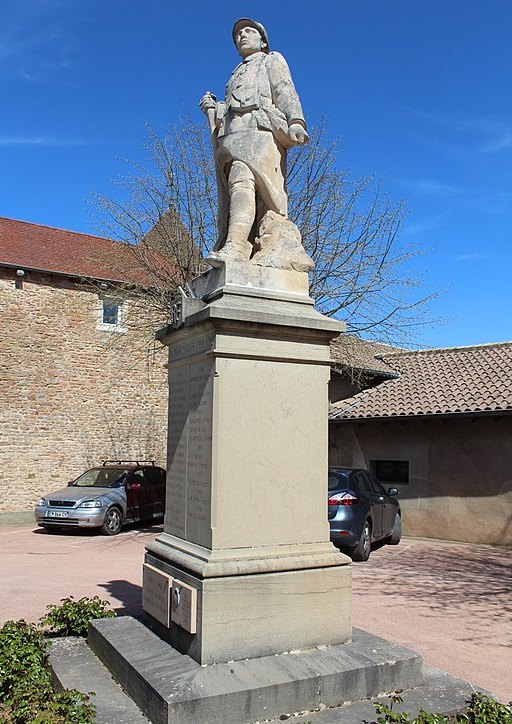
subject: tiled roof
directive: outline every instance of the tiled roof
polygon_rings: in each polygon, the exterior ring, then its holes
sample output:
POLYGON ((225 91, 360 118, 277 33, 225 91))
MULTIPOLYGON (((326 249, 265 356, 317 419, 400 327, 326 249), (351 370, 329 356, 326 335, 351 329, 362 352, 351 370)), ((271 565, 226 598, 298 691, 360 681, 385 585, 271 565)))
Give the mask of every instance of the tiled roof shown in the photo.
POLYGON ((396 372, 386 361, 382 359, 383 355, 402 351, 401 349, 390 345, 362 339, 353 335, 343 334, 331 341, 331 360, 334 366, 344 369, 354 369, 360 371, 383 376, 396 376, 396 372))
POLYGON ((427 350, 386 355, 384 359, 400 375, 394 379, 389 379, 374 387, 360 392, 352 397, 332 404, 330 410, 330 420, 343 419, 384 418, 471 413, 512 411, 512 341, 469 347, 427 350))
POLYGON ((0 216, 0 266, 7 266, 31 270, 45 271, 74 276, 113 281, 146 283, 147 275, 137 260, 130 245, 91 235, 7 218, 0 216))

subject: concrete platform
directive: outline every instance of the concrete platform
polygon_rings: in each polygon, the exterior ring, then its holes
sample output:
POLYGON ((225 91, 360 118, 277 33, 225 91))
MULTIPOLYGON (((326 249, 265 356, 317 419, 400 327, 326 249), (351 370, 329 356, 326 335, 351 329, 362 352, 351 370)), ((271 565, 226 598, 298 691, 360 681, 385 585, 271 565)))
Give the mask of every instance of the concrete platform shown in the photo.
POLYGON ((142 713, 133 701, 114 680, 89 647, 83 638, 73 637, 54 640, 50 654, 50 665, 52 676, 52 682, 56 690, 74 689, 91 694, 91 701, 96 707, 96 724, 149 724, 149 720, 142 713))
MULTIPOLYGON (((366 699, 388 691, 414 688, 423 685, 423 663, 420 656, 402 647, 357 630, 351 643, 311 650, 205 666, 201 665, 170 647, 137 620, 125 617, 92 622, 89 631, 89 645, 117 681, 154 724, 196 724, 203 721, 212 724, 240 724, 269 719, 298 712, 338 706, 344 702, 366 699)), ((75 669, 66 663, 70 656, 69 646, 63 640, 55 642, 50 662, 56 678, 63 685, 85 687, 79 676, 73 683, 65 671, 75 669)), ((99 688, 88 678, 87 688, 99 692, 99 688)), ((96 702, 100 714, 101 703, 99 693, 96 702)), ((110 679, 104 668, 103 675, 110 679)))
MULTIPOLYGON (((464 710, 471 695, 477 690, 466 682, 455 678, 444 672, 432 667, 424 666, 424 673, 425 677, 422 685, 411 690, 400 692, 403 703, 393 704, 393 711, 398 713, 407 712, 415 717, 420 708, 429 713, 441 713, 448 716, 456 714, 464 710)), ((337 707, 308 712, 292 716, 286 720, 288 724, 365 724, 374 723, 377 716, 374 704, 378 702, 391 706, 389 696, 382 695, 371 699, 357 702, 349 702, 337 707)), ((265 724, 275 724, 283 720, 273 719, 265 724)), ((481 693, 493 695, 479 689, 481 693)))
MULTIPOLYGON (((97 711, 96 724, 148 724, 148 720, 116 682, 95 656, 82 638, 56 639, 50 658, 54 681, 59 687, 89 689, 96 691, 92 699, 97 711)), ((440 712, 448 715, 460 712, 475 689, 470 684, 431 667, 424 666, 424 682, 419 686, 401 693, 404 702, 394 706, 394 711, 415 714, 420 707, 429 712, 440 712)), ((375 702, 389 703, 389 697, 382 695, 377 697, 354 702, 349 701, 337 706, 290 715, 286 720, 291 724, 365 724, 375 721, 375 702)), ((277 724, 282 718, 264 719, 267 724, 277 724)), ((208 717, 205 722, 214 721, 208 717)), ((225 720, 222 712, 221 721, 225 720)))

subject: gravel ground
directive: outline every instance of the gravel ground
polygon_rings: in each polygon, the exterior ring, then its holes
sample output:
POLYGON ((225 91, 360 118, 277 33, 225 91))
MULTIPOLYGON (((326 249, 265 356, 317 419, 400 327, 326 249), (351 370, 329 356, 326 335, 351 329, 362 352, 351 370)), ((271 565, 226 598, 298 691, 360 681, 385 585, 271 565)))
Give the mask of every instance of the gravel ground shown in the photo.
MULTIPOLYGON (((412 539, 404 539, 399 546, 385 546, 373 551, 369 562, 353 564, 353 625, 406 646, 422 654, 427 663, 493 692, 503 701, 512 701, 512 552, 494 547, 412 539)), ((73 532, 49 534, 29 526, 0 526, 0 624, 9 619, 37 620, 45 611, 45 606, 71 594, 76 597, 97 595, 110 601, 119 614, 139 615, 141 611, 141 574, 144 546, 162 530, 161 526, 128 529, 112 539, 91 533, 73 532)))

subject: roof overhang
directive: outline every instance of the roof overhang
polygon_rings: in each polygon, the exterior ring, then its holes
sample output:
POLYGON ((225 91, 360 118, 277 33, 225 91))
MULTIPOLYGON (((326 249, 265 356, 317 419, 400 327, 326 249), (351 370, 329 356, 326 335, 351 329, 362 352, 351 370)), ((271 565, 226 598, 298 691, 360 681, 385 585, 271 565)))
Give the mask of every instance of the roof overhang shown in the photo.
POLYGON ((331 366, 333 370, 339 374, 352 374, 355 372, 360 375, 365 375, 380 378, 384 380, 391 379, 395 379, 400 376, 399 372, 393 370, 385 371, 379 369, 375 369, 357 366, 354 366, 337 363, 333 363, 331 366))
POLYGON ((121 280, 99 275, 92 277, 90 275, 71 273, 45 268, 34 267, 23 264, 15 264, 4 262, 0 262, 0 268, 5 268, 17 270, 19 269, 26 271, 50 275, 84 281, 94 281, 107 282, 120 285, 121 284, 129 285, 135 283, 125 280, 121 280))
POLYGON ((500 410, 488 410, 467 412, 433 413, 429 413, 413 415, 394 415, 374 417, 329 417, 328 422, 334 424, 342 424, 370 422, 384 422, 413 420, 434 419, 489 417, 498 417, 512 414, 512 409, 504 409, 500 410))

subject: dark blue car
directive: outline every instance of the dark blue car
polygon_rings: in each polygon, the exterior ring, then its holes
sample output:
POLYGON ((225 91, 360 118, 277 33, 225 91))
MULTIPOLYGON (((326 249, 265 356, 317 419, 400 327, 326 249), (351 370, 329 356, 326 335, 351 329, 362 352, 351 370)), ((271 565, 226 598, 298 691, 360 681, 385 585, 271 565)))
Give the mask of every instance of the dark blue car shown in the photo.
POLYGON ((400 506, 397 499, 398 490, 394 488, 385 489, 373 474, 362 468, 352 468, 330 467, 328 473, 328 514, 331 541, 339 548, 346 551, 354 561, 365 561, 369 558, 372 542, 383 541, 395 545, 400 542, 402 530, 400 506))

